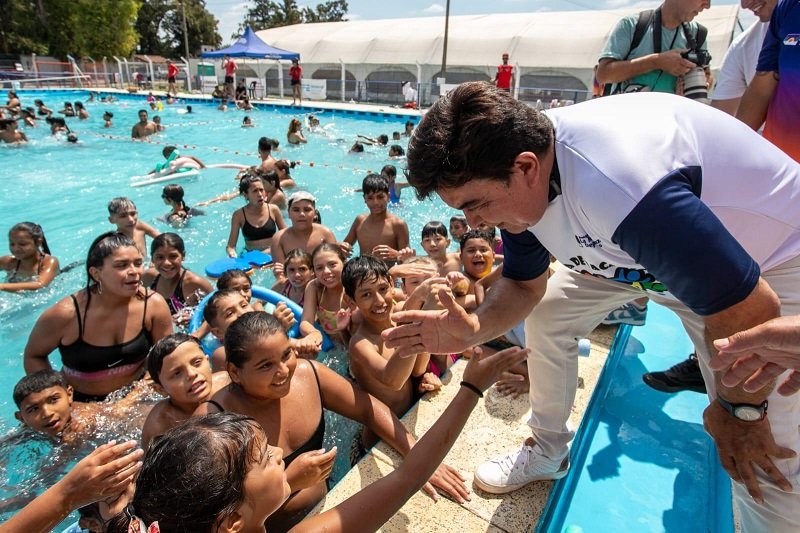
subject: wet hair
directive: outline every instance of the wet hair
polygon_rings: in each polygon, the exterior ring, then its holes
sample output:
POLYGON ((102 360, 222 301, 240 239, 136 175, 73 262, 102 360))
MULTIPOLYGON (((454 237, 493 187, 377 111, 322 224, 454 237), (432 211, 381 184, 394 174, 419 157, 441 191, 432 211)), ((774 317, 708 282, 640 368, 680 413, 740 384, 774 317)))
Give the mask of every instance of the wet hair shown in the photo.
POLYGON ((77 143, 78 141, 78 136, 74 133, 69 133, 67 136, 66 140, 71 143, 77 143))
POLYGON ((13 399, 18 409, 24 400, 31 394, 37 393, 52 387, 61 387, 66 389, 68 385, 65 378, 62 373, 51 369, 44 369, 23 377, 18 381, 13 390, 13 399))
POLYGON ((319 210, 315 208, 315 212, 314 216, 312 220, 313 223, 321 224, 322 223, 322 219, 321 214, 319 210))
POLYGON ((440 235, 444 237, 444 238, 448 238, 448 231, 446 226, 442 222, 438 221, 430 221, 423 226, 421 234, 421 238, 424 239, 427 237, 435 235, 440 235))
POLYGON ((359 153, 364 152, 364 147, 362 143, 357 141, 356 141, 350 149, 351 152, 355 152, 359 153))
POLYGON ((62 117, 54 117, 48 116, 45 120, 46 123, 52 126, 65 127, 66 127, 66 122, 64 118, 62 117))
POLYGON ((250 173, 249 172, 243 175, 239 182, 239 193, 242 195, 246 195, 248 192, 251 185, 261 182, 261 178, 260 174, 257 170, 256 172, 250 173))
POLYGON ((240 369, 249 359, 249 350, 252 343, 258 339, 280 334, 288 337, 285 330, 278 319, 264 311, 254 311, 243 314, 228 327, 224 337, 224 345, 227 362, 240 369))
POLYGON ((159 248, 166 247, 174 248, 180 253, 182 257, 185 257, 185 245, 183 239, 178 234, 170 232, 166 232, 160 234, 153 239, 151 243, 151 255, 154 255, 159 248))
POLYGON ((359 286, 364 283, 385 279, 391 283, 391 277, 387 265, 382 259, 369 255, 365 255, 352 258, 345 263, 342 274, 342 283, 345 293, 351 298, 355 299, 355 293, 359 286))
POLYGON ((405 155, 405 151, 404 150, 400 145, 395 144, 390 147, 390 148, 389 152, 392 153, 393 151, 395 157, 396 156, 401 156, 405 155))
POLYGON ((458 222, 462 223, 465 227, 469 227, 466 217, 467 216, 461 215, 452 215, 449 221, 452 225, 453 222, 458 222))
POLYGON ((387 180, 383 175, 379 174, 370 173, 362 180, 362 190, 364 196, 374 193, 383 192, 387 194, 389 193, 389 184, 387 180))
POLYGON ((84 106, 82 102, 78 101, 77 100, 74 104, 74 108, 77 110, 85 109, 84 108, 84 106))
POLYGON ((212 294, 210 298, 207 300, 203 310, 203 318, 209 325, 213 326, 216 321, 217 315, 219 311, 218 306, 221 300, 226 297, 234 295, 242 295, 238 290, 230 289, 225 289, 223 290, 218 290, 212 294))
POLYGON ((289 134, 297 132, 301 129, 302 124, 301 123, 298 119, 294 118, 290 121, 289 128, 287 134, 289 134))
POLYGON ((162 153, 163 157, 168 158, 171 154, 177 150, 176 146, 169 145, 171 146, 166 146, 162 151, 162 153))
POLYGON ((290 176, 290 169, 295 167, 296 163, 295 162, 291 162, 285 159, 277 160, 274 166, 278 169, 286 173, 287 176, 290 176))
POLYGON ((288 264, 291 261, 297 260, 306 265, 309 269, 313 270, 313 263, 311 255, 304 249, 300 248, 295 248, 287 253, 284 259, 284 266, 288 264))
POLYGON ((260 172, 260 177, 264 183, 268 183, 274 186, 277 190, 282 190, 280 183, 280 179, 277 173, 273 170, 265 172, 260 172))
POLYGON ((8 128, 11 124, 17 123, 17 119, 13 118, 9 118, 7 119, 0 119, 0 130, 4 130, 8 128))
POLYGON ((407 177, 419 199, 425 199, 438 189, 460 187, 472 180, 487 179, 508 183, 510 171, 519 153, 529 151, 541 157, 553 143, 553 125, 546 115, 523 103, 516 100, 507 93, 486 82, 471 82, 462 84, 438 100, 426 114, 416 129, 409 143, 407 177))
POLYGON ((44 104, 42 100, 40 99, 35 99, 34 102, 35 105, 40 106, 44 106, 44 104))
POLYGON ((413 128, 414 126, 414 125, 413 121, 409 120, 405 122, 404 127, 407 129, 409 126, 413 128))
POLYGON ((145 113, 147 115, 148 113, 146 109, 141 109, 137 112, 137 116, 142 113, 145 113))
POLYGON ((254 419, 238 414, 226 412, 190 418, 153 441, 144 458, 142 467, 137 479, 135 492, 125 511, 112 518, 107 529, 110 533, 126 533, 132 516, 137 516, 147 524, 158 522, 161 530, 167 532, 190 531, 200 533, 210 533, 220 523, 238 510, 245 498, 244 484, 248 473, 261 459, 262 445, 266 437, 260 425, 254 419))
POLYGON ((265 137, 261 137, 258 142, 258 151, 266 153, 270 153, 272 149, 272 145, 269 138, 265 137))
POLYGON ((272 150, 277 150, 280 144, 279 140, 272 138, 268 138, 269 142, 272 148, 272 150))
POLYGON ((91 275, 90 270, 92 267, 97 268, 101 268, 106 258, 111 256, 115 250, 126 247, 134 247, 138 253, 138 248, 133 240, 127 236, 116 231, 111 231, 99 235, 91 244, 88 251, 85 265, 87 276, 87 281, 86 290, 90 293, 89 289, 98 284, 91 275))
POLYGON ((483 240, 489 244, 492 249, 494 248, 494 240, 490 233, 476 229, 471 229, 464 233, 461 238, 459 242, 460 249, 462 252, 468 240, 475 239, 479 239, 483 240))
POLYGON ((155 115, 153 118, 153 122, 159 123, 161 121, 161 117, 159 115, 155 115))
POLYGON ((228 290, 230 289, 230 285, 233 280, 242 278, 247 279, 252 288, 252 281, 250 276, 245 271, 238 269, 232 269, 224 272, 218 279, 216 283, 216 288, 221 291, 228 290))
POLYGON ((388 143, 388 139, 389 141, 388 135, 384 134, 380 134, 377 138, 378 144, 383 145, 389 144, 388 143))
POLYGON ((124 209, 136 209, 134 202, 130 199, 126 197, 114 197, 108 204, 107 208, 110 215, 115 215, 124 209))
POLYGON ((384 166, 381 170, 381 174, 386 176, 388 177, 395 178, 397 174, 397 170, 395 166, 396 165, 394 165, 389 164, 384 166))
POLYGON ((45 237, 43 230, 40 225, 32 222, 23 222, 13 225, 9 231, 9 236, 13 233, 23 231, 29 233, 41 252, 45 254, 51 254, 50 250, 45 237))
POLYGON ((248 116, 246 115, 243 119, 243 124, 249 124, 251 121, 250 116, 248 116))
POLYGON ((109 111, 105 111, 104 114, 105 117, 106 115, 110 118, 113 118, 113 113, 109 111))
POLYGON ((157 384, 161 384, 159 376, 165 358, 170 355, 181 345, 186 342, 192 342, 201 347, 200 341, 197 338, 185 333, 180 332, 169 335, 158 340, 151 349, 147 357, 147 369, 153 381, 157 384))
POLYGON ((64 102, 64 107, 67 108, 72 108, 72 103, 70 102, 64 102))
POLYGON ((190 113, 192 112, 192 107, 191 105, 187 105, 186 108, 187 112, 190 113))
POLYGON ((328 252, 333 252, 340 258, 343 263, 347 260, 347 256, 339 245, 335 243, 324 242, 314 248, 314 249, 311 253, 312 265, 317 255, 321 253, 328 252))
POLYGON ((184 190, 181 185, 175 184, 169 184, 163 188, 161 197, 173 202, 179 203, 183 209, 188 211, 188 207, 186 205, 184 201, 184 190))

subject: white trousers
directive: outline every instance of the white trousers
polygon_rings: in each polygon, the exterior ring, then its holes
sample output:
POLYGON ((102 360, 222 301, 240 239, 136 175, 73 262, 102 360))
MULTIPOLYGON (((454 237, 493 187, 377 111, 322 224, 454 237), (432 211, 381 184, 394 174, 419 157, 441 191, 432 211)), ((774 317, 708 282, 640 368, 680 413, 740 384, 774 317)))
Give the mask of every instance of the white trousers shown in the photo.
MULTIPOLYGON (((643 291, 628 285, 576 273, 558 264, 549 280, 545 295, 526 320, 526 337, 531 353, 528 359, 530 386, 531 417, 528 423, 535 439, 550 458, 558 458, 567 455, 567 445, 574 435, 566 426, 575 398, 578 374, 578 353, 576 339, 586 337, 610 311, 634 299, 645 296, 675 312, 681 320, 695 347, 710 398, 715 398, 715 386, 712 372, 707 366, 710 356, 705 344, 703 319, 674 298, 643 291)), ((743 530, 747 533, 800 532, 800 457, 786 460, 773 459, 776 465, 793 485, 793 492, 785 493, 761 475, 766 504, 761 507, 753 501, 743 486, 734 482, 734 496, 741 513, 743 530)), ((769 397, 769 416, 776 443, 800 453, 800 393, 787 398, 773 392, 769 397)), ((800 314, 800 257, 761 274, 781 299, 782 315, 800 314)))

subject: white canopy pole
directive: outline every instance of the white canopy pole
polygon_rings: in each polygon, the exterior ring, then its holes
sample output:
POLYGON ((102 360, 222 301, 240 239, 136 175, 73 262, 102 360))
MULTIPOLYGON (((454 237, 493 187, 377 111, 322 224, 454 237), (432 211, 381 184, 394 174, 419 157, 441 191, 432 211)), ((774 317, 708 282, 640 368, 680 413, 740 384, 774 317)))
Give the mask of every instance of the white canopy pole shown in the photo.
POLYGON ((341 71, 341 101, 344 102, 346 101, 346 70, 345 65, 341 58, 339 59, 341 71))
POLYGON ((282 67, 280 60, 276 60, 276 61, 278 68, 279 95, 281 99, 284 97, 283 70, 282 67))

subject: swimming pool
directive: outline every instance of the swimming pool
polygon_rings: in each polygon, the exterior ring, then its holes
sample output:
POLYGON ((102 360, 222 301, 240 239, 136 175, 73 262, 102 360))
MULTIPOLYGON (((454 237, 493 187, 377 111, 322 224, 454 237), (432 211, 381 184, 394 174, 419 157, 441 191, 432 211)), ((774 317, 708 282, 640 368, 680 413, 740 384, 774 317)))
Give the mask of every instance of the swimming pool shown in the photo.
MULTIPOLYGON (((268 106, 251 111, 217 111, 213 105, 192 100, 193 114, 179 114, 186 104, 166 106, 162 112, 149 112, 160 115, 167 130, 147 142, 131 142, 130 129, 137 120, 137 110, 147 107, 143 96, 121 95, 112 105, 94 101, 85 104, 91 118, 84 121, 68 117, 67 123, 81 141, 74 145, 52 136, 43 121, 37 128, 23 128, 31 142, 22 146, 0 145, 0 158, 4 171, 0 177, 0 231, 6 232, 15 222, 34 221, 42 226, 53 254, 58 257, 62 266, 84 259, 89 244, 95 236, 114 227, 107 221, 106 203, 114 196, 128 196, 136 203, 140 218, 162 231, 176 231, 185 239, 187 251, 185 266, 201 275, 207 263, 224 256, 232 212, 245 204, 239 199, 207 206, 205 216, 192 218, 186 227, 176 230, 158 219, 169 210, 160 197, 162 186, 170 182, 132 189, 129 177, 146 173, 162 160, 161 151, 165 145, 176 144, 183 153, 195 155, 206 163, 257 164, 257 138, 267 136, 281 140, 281 150, 274 156, 303 162, 291 172, 299 187, 314 193, 324 223, 340 238, 344 237, 355 215, 366 211, 361 195, 353 192, 367 171, 379 172, 384 164, 395 164, 400 171, 404 161, 387 159, 388 148, 368 147, 362 155, 347 154, 358 133, 372 137, 402 130, 407 118, 397 115, 359 114, 268 106), (322 132, 307 133, 309 144, 291 147, 285 141, 289 120, 312 111, 321 120, 322 132), (106 109, 114 114, 113 128, 104 129, 101 116, 106 109), (245 113, 252 118, 256 128, 240 128, 245 113)), ((28 294, 0 293, 0 344, 4 350, 0 380, 0 438, 14 432, 18 424, 13 415, 15 408, 11 395, 14 384, 23 376, 22 353, 30 330, 41 312, 59 299, 85 286, 86 273, 81 265, 57 277, 48 289, 28 294)), ((174 181, 183 185, 189 206, 234 189, 235 170, 207 169, 198 176, 174 181)), ((447 220, 454 212, 439 201, 420 203, 406 190, 402 205, 392 209, 410 225, 411 245, 419 249, 419 235, 423 224, 431 220, 447 220)), ((88 91, 23 91, 18 92, 24 106, 33 105, 34 98, 41 98, 51 109, 60 110, 62 102, 87 101, 88 91)), ((24 472, 33 472, 39 467, 30 460, 45 461, 46 451, 21 458, 0 456, 0 483, 24 481, 20 464, 29 463, 24 472)), ((274 279, 270 271, 255 271, 254 284, 270 287, 274 279)), ((50 358, 55 368, 61 367, 58 355, 50 358)), ((345 363, 343 354, 335 354, 340 368, 345 363)), ((0 501, 6 497, 8 488, 0 487, 0 501)), ((394 141, 405 148, 407 137, 403 141, 394 141)))

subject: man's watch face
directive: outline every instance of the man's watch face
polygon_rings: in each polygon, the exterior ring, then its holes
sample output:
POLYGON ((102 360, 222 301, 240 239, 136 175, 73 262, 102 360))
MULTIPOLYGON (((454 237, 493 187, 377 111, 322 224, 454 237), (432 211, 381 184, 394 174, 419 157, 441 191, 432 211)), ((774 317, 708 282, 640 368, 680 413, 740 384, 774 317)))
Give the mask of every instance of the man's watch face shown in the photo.
POLYGON ((757 421, 762 418, 762 414, 761 410, 753 407, 741 406, 743 407, 737 407, 734 411, 734 415, 735 417, 745 421, 757 421))

